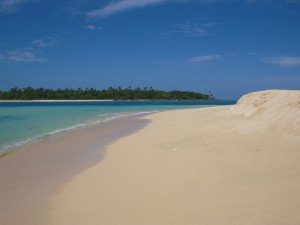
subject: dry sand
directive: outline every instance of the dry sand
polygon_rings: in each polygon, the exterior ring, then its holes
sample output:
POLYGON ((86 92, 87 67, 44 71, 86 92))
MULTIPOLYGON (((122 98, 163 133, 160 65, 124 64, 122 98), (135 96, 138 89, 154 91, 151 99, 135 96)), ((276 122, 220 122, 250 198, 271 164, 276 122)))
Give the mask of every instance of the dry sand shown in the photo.
POLYGON ((110 144, 105 157, 102 161, 70 180, 50 201, 45 225, 208 225, 300 225, 300 91, 265 91, 246 95, 234 106, 164 112, 147 116, 152 122, 140 131, 110 144))

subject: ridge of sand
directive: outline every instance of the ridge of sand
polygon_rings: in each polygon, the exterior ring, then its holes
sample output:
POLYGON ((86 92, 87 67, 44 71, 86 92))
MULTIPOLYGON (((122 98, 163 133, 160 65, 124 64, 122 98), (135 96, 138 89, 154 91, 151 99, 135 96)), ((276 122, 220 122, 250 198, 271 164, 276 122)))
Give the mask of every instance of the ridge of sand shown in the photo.
POLYGON ((238 115, 243 116, 244 119, 248 119, 254 121, 258 121, 269 127, 284 129, 285 131, 292 132, 296 133, 300 135, 300 91, 296 90, 267 90, 248 94, 244 96, 238 101, 236 105, 230 108, 229 114, 234 115, 238 115))
POLYGON ((65 185, 63 189, 50 201, 45 225, 197 225, 300 225, 300 168, 299 103, 300 91, 272 91, 252 93, 241 98, 237 105, 229 107, 217 107, 201 109, 171 111, 145 116, 153 121, 143 129, 108 146, 105 159, 96 165, 84 171, 65 185))

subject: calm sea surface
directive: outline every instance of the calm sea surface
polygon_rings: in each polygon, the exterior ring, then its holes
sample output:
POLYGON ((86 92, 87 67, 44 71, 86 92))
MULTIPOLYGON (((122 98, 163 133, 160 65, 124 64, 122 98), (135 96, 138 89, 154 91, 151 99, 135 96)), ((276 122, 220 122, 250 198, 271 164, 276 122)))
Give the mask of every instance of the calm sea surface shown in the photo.
POLYGON ((84 127, 106 122, 119 117, 143 114, 159 111, 163 111, 177 109, 183 109, 204 107, 216 105, 227 105, 234 104, 236 101, 113 101, 109 102, 0 102, 0 154, 23 145, 29 142, 43 138, 50 135, 73 129, 78 129, 84 127))

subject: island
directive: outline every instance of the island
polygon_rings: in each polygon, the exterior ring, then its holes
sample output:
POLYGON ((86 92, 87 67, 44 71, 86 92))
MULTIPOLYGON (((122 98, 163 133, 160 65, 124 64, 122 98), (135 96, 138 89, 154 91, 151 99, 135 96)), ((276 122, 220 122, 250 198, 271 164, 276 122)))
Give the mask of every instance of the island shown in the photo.
POLYGON ((164 91, 146 87, 142 88, 138 87, 137 88, 133 88, 130 86, 125 89, 121 87, 116 88, 110 87, 109 88, 100 90, 92 88, 80 89, 82 88, 74 89, 67 88, 52 90, 54 89, 36 88, 29 87, 25 88, 20 88, 16 87, 12 88, 8 91, 0 91, 0 100, 212 100, 213 98, 212 93, 206 94, 188 91, 181 91, 177 90, 169 91, 164 91))

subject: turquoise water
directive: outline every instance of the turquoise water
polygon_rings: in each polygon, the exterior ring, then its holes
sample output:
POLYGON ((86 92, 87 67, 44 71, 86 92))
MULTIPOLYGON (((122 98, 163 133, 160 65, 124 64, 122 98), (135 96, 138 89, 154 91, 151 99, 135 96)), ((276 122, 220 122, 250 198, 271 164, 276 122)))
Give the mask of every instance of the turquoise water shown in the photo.
POLYGON ((176 109, 194 108, 205 107, 213 105, 227 105, 234 104, 234 101, 117 101, 113 102, 20 102, 0 102, 0 153, 16 148, 34 140, 37 140, 53 134, 62 132, 73 129, 78 129, 82 127, 90 126, 99 123, 103 123, 116 118, 124 116, 128 116, 138 114, 144 114, 158 111, 162 111, 176 109))

